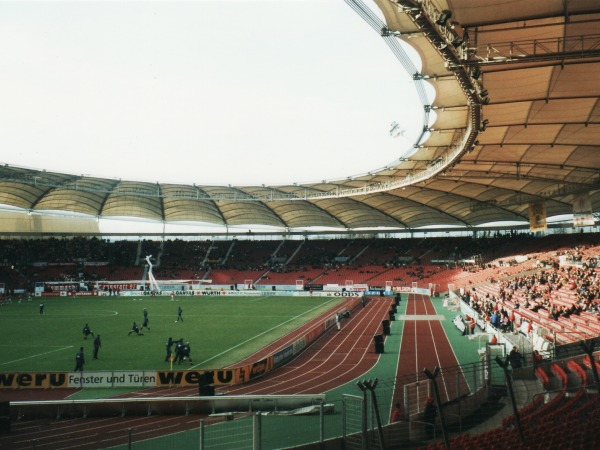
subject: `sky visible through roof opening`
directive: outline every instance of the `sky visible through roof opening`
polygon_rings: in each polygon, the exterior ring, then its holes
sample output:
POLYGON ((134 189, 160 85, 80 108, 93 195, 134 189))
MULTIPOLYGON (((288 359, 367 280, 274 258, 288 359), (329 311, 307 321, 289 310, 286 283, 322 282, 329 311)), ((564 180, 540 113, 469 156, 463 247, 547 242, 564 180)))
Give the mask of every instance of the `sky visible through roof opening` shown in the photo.
POLYGON ((0 1, 0 53, 4 64, 0 75, 2 164, 81 175, 140 181, 205 185, 286 184, 338 179, 371 171, 398 160, 413 144, 422 130, 423 110, 417 99, 412 82, 383 40, 343 0, 221 1, 72 1, 60 2, 0 1), (390 137, 391 122, 397 122, 406 131, 402 137, 390 137))

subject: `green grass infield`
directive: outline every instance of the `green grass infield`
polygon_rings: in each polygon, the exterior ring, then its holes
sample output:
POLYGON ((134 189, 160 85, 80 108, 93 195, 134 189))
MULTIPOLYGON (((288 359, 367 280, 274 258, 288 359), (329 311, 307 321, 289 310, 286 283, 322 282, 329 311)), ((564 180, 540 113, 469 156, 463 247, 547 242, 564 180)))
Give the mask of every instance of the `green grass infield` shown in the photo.
POLYGON ((35 298, 30 302, 14 303, 0 307, 0 372, 54 372, 73 371, 75 367, 75 355, 80 347, 84 347, 85 361, 84 370, 169 370, 170 364, 165 361, 167 339, 190 341, 193 364, 187 363, 177 368, 196 369, 218 369, 233 364, 300 326, 314 317, 343 302, 343 298, 335 297, 237 296, 176 297, 174 302, 168 297, 124 297, 59 297, 35 298), (95 335, 101 335, 101 346, 96 361, 92 357, 94 336, 84 339, 83 328, 87 322, 95 335), (134 321, 142 327, 144 307, 148 312, 150 330, 142 329, 143 335, 129 334, 134 321), (183 310, 182 321, 176 322, 179 307, 183 310), (40 304, 43 300, 45 314, 40 314, 40 304))

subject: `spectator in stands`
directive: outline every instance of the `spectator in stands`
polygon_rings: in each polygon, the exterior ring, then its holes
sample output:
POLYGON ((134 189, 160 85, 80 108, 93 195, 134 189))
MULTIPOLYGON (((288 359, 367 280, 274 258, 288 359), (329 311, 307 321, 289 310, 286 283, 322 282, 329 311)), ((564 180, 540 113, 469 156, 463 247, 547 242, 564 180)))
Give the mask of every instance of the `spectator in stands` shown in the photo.
POLYGON ((471 335, 474 335, 475 333, 476 322, 474 317, 472 317, 469 324, 470 332, 471 335))
MULTIPOLYGON (((465 321, 465 319, 470 321, 469 315, 465 317, 467 318, 463 318, 461 315, 460 317, 460 322, 461 320, 463 330, 462 331, 462 336, 465 336, 469 334, 469 329, 468 325, 465 321)), ((459 329, 460 331, 460 328, 459 329)))
POLYGON ((426 433, 427 439, 432 439, 435 435, 435 422, 437 414, 437 409, 433 403, 433 397, 427 397, 424 412, 424 420, 426 428, 426 433))
POLYGON ((512 331, 512 323, 507 310, 503 308, 502 308, 500 313, 500 317, 499 326, 501 330, 505 332, 510 331, 512 331))
POLYGON ((131 328, 130 332, 128 333, 128 337, 132 332, 138 335, 143 335, 143 333, 141 333, 139 328, 135 321, 134 321, 131 328))
POLYGON ((74 371, 83 371, 84 367, 85 360, 84 355, 84 350, 81 346, 79 352, 77 352, 75 357, 76 361, 76 365, 74 371))
POLYGON ((400 403, 396 403, 391 416, 391 421, 392 423, 400 421, 402 418, 402 411, 400 403))
POLYGON ((534 371, 543 361, 543 359, 541 355, 538 350, 534 350, 533 355, 533 365, 534 371))
POLYGON ((83 328, 83 333, 84 339, 87 339, 89 335, 94 336, 94 334, 88 324, 89 323, 86 323, 83 328))
POLYGON ((510 351, 509 355, 509 359, 510 363, 513 368, 514 369, 521 368, 522 366, 522 356, 519 351, 517 346, 514 346, 512 350, 510 351))
POLYGON ((98 353, 101 346, 101 341, 99 333, 95 338, 93 344, 93 359, 98 359, 98 353))
POLYGON ((494 311, 490 319, 491 325, 497 328, 500 326, 500 317, 496 311, 494 311))

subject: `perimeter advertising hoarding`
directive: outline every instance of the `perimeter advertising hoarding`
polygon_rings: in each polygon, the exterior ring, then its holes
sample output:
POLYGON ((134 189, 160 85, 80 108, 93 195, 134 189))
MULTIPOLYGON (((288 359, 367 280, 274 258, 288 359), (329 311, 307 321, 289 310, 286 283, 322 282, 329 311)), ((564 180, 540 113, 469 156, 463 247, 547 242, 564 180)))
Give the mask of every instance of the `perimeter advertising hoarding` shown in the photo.
POLYGON ((293 349, 293 345, 291 345, 277 352, 273 356, 273 368, 279 367, 287 362, 293 358, 294 354, 293 349))
POLYGON ((119 387, 169 387, 197 386, 200 380, 206 373, 210 374, 214 385, 234 384, 234 370, 224 369, 211 371, 202 370, 198 371, 189 370, 181 371, 91 371, 77 372, 58 372, 54 373, 30 372, 0 373, 0 389, 38 388, 42 389, 53 388, 71 388, 94 387, 112 388, 119 387))
POLYGON ((264 358, 257 362, 235 369, 236 375, 235 384, 244 383, 261 376, 272 370, 273 366, 273 356, 269 356, 264 358))
POLYGON ((4 388, 13 389, 24 388, 28 389, 35 388, 40 388, 44 389, 51 388, 68 388, 68 373, 64 372, 54 373, 24 372, 18 372, 16 373, 0 373, 0 389, 4 388))
POLYGON ((72 388, 85 387, 101 387, 105 388, 122 387, 146 387, 150 386, 154 387, 156 385, 157 375, 155 371, 120 371, 116 372, 98 371, 87 371, 83 372, 70 372, 68 375, 68 387, 72 388))
POLYGON ((237 369, 220 369, 218 370, 196 370, 166 371, 156 372, 157 379, 156 382, 156 386, 161 387, 171 386, 174 387, 197 386, 201 380, 206 380, 207 378, 211 380, 210 384, 217 386, 234 384, 236 382, 234 376, 237 369))

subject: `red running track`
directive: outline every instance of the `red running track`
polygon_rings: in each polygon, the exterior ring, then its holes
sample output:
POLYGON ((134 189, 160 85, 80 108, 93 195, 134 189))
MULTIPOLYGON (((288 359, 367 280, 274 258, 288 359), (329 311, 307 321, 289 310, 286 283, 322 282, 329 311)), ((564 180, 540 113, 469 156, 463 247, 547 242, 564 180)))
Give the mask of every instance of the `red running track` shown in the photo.
MULTIPOLYGON (((220 388, 220 392, 231 395, 246 394, 281 394, 286 395, 311 393, 315 394, 322 393, 354 380, 372 368, 379 356, 374 350, 373 336, 381 332, 381 321, 387 318, 392 300, 385 298, 377 298, 368 302, 365 308, 358 307, 349 319, 343 319, 341 330, 331 329, 294 359, 271 373, 244 385, 220 388)), ((0 437, 0 448, 14 450, 31 449, 33 439, 39 440, 35 449, 65 450, 70 449, 97 449, 126 443, 127 429, 135 428, 134 441, 199 427, 200 416, 153 416, 146 417, 103 418, 63 420, 19 420, 13 422, 13 432, 9 435, 0 437)), ((141 391, 131 396, 194 396, 198 394, 197 388, 157 388, 141 391)), ((313 324, 309 323, 301 329, 286 336, 283 340, 262 350, 268 353, 274 348, 280 348, 312 328, 313 324)), ((260 359, 263 355, 263 351, 254 354, 252 360, 260 359)))
MULTIPOLYGON (((457 382, 462 393, 470 391, 463 373, 458 371, 458 362, 440 320, 436 313, 435 308, 429 296, 418 294, 409 294, 400 351, 399 363, 397 371, 397 383, 394 395, 394 401, 404 407, 404 385, 429 379, 423 372, 425 368, 433 373, 436 367, 448 369, 441 372, 437 378, 442 404, 455 398, 457 382)), ((420 405, 424 405, 428 393, 426 389, 421 389, 415 401, 420 405)), ((411 411, 416 412, 414 406, 411 411)))
POLYGON ((391 304, 390 299, 378 299, 369 301, 365 308, 358 308, 351 318, 342 321, 342 327, 339 332, 334 326, 322 337, 310 346, 309 349, 271 374, 244 385, 228 387, 224 392, 231 395, 246 394, 279 394, 283 395, 302 394, 316 394, 323 393, 355 379, 373 367, 379 356, 374 351, 373 336, 381 331, 381 321, 387 317, 391 304))

